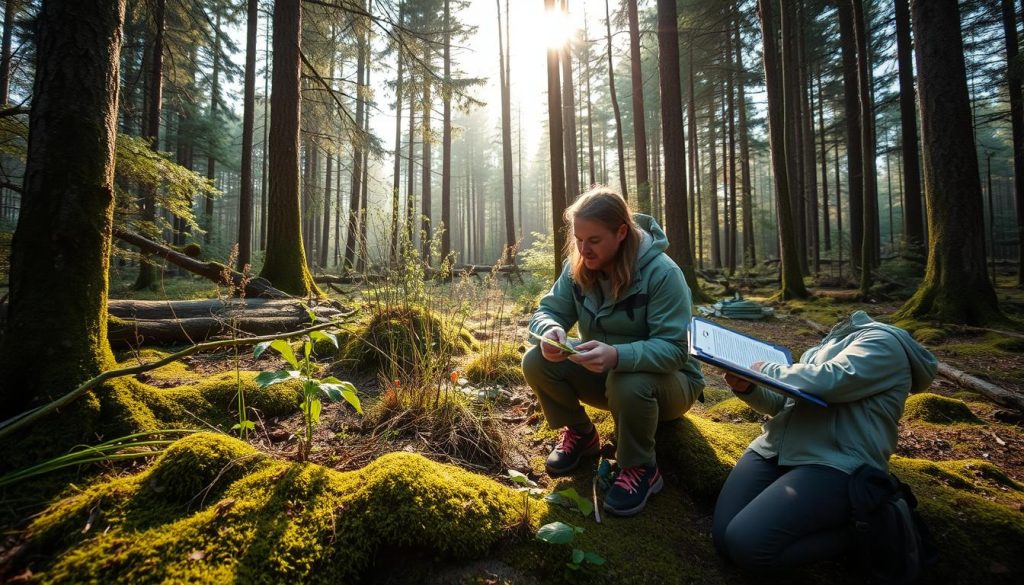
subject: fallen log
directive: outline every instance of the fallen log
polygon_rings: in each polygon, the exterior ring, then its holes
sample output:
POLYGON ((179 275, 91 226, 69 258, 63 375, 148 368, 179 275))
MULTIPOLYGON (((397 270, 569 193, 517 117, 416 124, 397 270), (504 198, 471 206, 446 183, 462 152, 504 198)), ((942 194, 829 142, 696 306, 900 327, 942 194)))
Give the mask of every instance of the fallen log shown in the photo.
POLYGON ((161 258, 186 270, 204 277, 220 284, 226 285, 225 276, 229 278, 232 285, 240 290, 244 285, 245 295, 250 298, 260 297, 278 299, 290 299, 295 297, 273 287, 269 281, 260 277, 252 278, 246 282, 242 274, 216 262, 202 262, 137 234, 115 229, 113 235, 124 242, 137 247, 143 252, 161 258))
POLYGON ((308 308, 301 302, 263 299, 247 299, 243 301, 111 301, 108 328, 108 339, 114 347, 137 347, 142 345, 196 343, 220 336, 235 335, 269 335, 296 329, 313 324, 344 318, 354 313, 326 304, 308 308))

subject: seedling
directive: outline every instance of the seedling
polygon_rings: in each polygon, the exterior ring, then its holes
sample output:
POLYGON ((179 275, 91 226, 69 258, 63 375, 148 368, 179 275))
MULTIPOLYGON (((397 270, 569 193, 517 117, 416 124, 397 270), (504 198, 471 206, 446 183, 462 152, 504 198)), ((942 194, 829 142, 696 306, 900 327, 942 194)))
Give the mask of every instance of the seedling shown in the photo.
POLYGON ((536 535, 537 539, 550 544, 559 545, 563 544, 571 547, 570 561, 566 563, 567 568, 574 571, 580 570, 587 563, 597 566, 605 564, 605 559, 594 551, 586 551, 572 546, 575 536, 584 532, 584 528, 561 522, 553 522, 540 527, 536 535))

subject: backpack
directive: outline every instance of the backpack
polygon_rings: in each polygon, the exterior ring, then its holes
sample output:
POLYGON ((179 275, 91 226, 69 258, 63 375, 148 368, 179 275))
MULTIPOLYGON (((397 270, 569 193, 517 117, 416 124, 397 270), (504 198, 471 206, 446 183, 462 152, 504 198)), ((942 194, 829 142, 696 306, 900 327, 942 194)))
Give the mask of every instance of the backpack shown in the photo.
POLYGON ((849 491, 853 529, 855 553, 864 574, 871 583, 899 585, 914 582, 926 567, 933 565, 938 560, 938 552, 930 533, 916 509, 917 501, 909 486, 899 480, 896 476, 869 465, 862 465, 851 476, 849 491))

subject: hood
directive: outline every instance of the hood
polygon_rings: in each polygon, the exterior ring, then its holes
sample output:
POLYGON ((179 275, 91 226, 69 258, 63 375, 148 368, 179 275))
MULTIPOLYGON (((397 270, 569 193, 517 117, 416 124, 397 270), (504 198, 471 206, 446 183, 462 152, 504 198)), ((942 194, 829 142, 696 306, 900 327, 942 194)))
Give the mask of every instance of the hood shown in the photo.
POLYGON ((645 214, 636 213, 632 215, 638 227, 649 235, 650 239, 646 237, 642 237, 640 247, 638 251, 636 264, 637 268, 642 268, 655 258, 666 250, 668 246, 668 238, 663 230, 653 217, 645 214))
POLYGON ((911 392, 915 393, 926 389, 934 379, 937 371, 937 360, 933 354, 921 345, 904 329, 888 324, 878 322, 872 319, 864 311, 855 311, 848 319, 836 326, 829 335, 835 337, 844 337, 857 331, 872 328, 885 330, 892 334, 899 341, 905 352, 911 368, 911 392))

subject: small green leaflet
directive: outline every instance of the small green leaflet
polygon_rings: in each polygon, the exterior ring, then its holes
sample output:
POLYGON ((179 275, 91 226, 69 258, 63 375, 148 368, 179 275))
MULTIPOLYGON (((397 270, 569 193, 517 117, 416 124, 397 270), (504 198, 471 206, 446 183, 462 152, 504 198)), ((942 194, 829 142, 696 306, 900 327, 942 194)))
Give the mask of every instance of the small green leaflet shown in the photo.
POLYGON ((593 511, 593 506, 591 502, 578 494, 574 488, 571 487, 564 490, 557 491, 545 497, 545 501, 568 507, 576 507, 579 512, 584 516, 589 516, 593 511))
POLYGON ((583 531, 583 529, 570 524, 559 522, 555 522, 544 525, 540 528, 536 535, 536 539, 553 544, 568 544, 573 540, 576 534, 583 531))
POLYGON ((299 369, 298 362, 290 345, 285 339, 279 339, 271 342, 270 347, 278 351, 285 360, 287 362, 295 369, 299 369))
POLYGON ((359 414, 363 414, 360 401, 357 395, 357 389, 351 382, 338 380, 336 377, 327 377, 321 381, 319 389, 333 401, 338 401, 343 399, 351 405, 359 414))
POLYGON ((299 378, 300 372, 293 370, 283 370, 281 371, 265 371, 260 373, 256 376, 255 381, 259 387, 264 388, 276 384, 299 378))
POLYGON ((331 344, 336 348, 340 347, 339 346, 336 335, 328 333, 321 331, 314 331, 310 333, 310 338, 315 342, 321 341, 325 341, 331 344))

